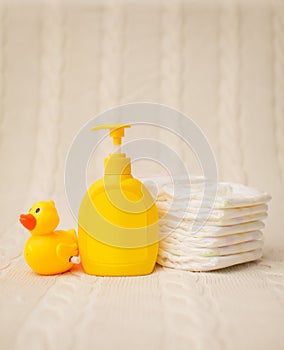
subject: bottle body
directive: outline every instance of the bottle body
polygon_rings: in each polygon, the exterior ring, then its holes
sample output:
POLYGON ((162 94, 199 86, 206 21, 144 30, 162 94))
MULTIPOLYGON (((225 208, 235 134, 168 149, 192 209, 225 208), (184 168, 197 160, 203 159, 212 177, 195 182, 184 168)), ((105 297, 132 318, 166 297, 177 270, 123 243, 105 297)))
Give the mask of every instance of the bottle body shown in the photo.
POLYGON ((158 229, 158 214, 155 202, 143 184, 130 174, 112 175, 106 175, 101 179, 97 181, 90 187, 82 201, 79 214, 78 240, 82 264, 86 273, 95 275, 110 276, 119 276, 142 275, 148 274, 152 272, 156 262, 158 251, 158 242, 159 238, 158 229))

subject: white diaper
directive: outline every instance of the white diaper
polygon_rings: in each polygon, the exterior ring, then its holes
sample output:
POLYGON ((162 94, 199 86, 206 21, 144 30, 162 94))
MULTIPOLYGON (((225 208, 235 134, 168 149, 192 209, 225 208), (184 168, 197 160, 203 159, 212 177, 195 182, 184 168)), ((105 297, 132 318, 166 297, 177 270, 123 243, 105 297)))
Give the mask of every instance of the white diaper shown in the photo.
POLYGON ((272 197, 267 193, 254 188, 235 183, 221 182, 216 185, 205 182, 205 180, 199 177, 195 178, 191 178, 190 186, 187 178, 181 179, 173 183, 170 177, 164 177, 157 177, 141 179, 147 188, 156 199, 160 201, 170 201, 175 200, 190 202, 190 206, 200 207, 202 202, 203 207, 212 207, 212 203, 214 208, 232 208, 256 205, 265 203, 269 201, 272 197), (217 191, 216 193, 215 200, 212 196, 215 186, 217 191), (209 190, 209 194, 205 194, 205 183, 209 190))
POLYGON ((168 243, 181 245, 182 244, 187 245, 191 247, 210 248, 216 247, 220 247, 242 243, 254 240, 263 240, 263 233, 259 230, 257 231, 252 231, 236 234, 224 236, 210 237, 187 236, 175 235, 171 235, 171 234, 167 236, 162 240, 160 244, 168 243))
POLYGON ((252 251, 224 256, 205 257, 195 258, 197 257, 191 258, 190 256, 178 257, 173 260, 164 256, 159 254, 157 261, 160 265, 171 268, 194 271, 209 271, 227 267, 259 259, 262 257, 263 251, 262 249, 258 249, 252 251))
POLYGON ((198 222, 203 223, 203 221, 206 226, 226 226, 235 225, 243 223, 253 222, 254 221, 263 220, 267 217, 267 213, 265 212, 261 212, 263 213, 258 213, 250 215, 241 216, 233 218, 224 218, 216 219, 212 220, 210 216, 208 220, 204 221, 204 218, 200 217, 199 215, 197 216, 193 219, 186 213, 184 218, 182 218, 182 213, 180 213, 181 215, 180 216, 169 213, 165 215, 159 216, 161 220, 167 221, 173 221, 174 223, 178 223, 179 227, 181 225, 189 225, 194 222, 198 222))
POLYGON ((250 231, 260 230, 264 227, 264 223, 261 221, 256 221, 229 226, 213 226, 205 225, 201 227, 198 231, 194 231, 194 223, 186 223, 183 221, 181 222, 173 220, 159 219, 159 226, 161 238, 163 238, 169 235, 179 235, 183 236, 188 237, 192 235, 196 237, 212 237, 232 235, 238 233, 242 233, 250 231))
POLYGON ((253 240, 248 242, 235 244, 221 247, 211 248, 199 248, 190 246, 190 244, 186 244, 184 241, 183 244, 179 244, 171 243, 165 240, 160 242, 160 250, 159 254, 161 257, 165 257, 173 261, 178 257, 190 256, 193 259, 201 257, 224 256, 228 255, 241 253, 263 248, 263 240, 253 240))
POLYGON ((250 215, 267 212, 268 208, 267 204, 262 204, 253 206, 233 208, 227 209, 212 209, 208 216, 208 208, 200 208, 191 205, 187 208, 183 205, 178 202, 174 205, 167 201, 161 201, 157 200, 158 209, 160 216, 165 215, 169 211, 177 217, 182 218, 197 219, 197 213, 199 218, 206 218, 208 217, 208 220, 213 221, 221 219, 228 219, 240 217, 250 215))

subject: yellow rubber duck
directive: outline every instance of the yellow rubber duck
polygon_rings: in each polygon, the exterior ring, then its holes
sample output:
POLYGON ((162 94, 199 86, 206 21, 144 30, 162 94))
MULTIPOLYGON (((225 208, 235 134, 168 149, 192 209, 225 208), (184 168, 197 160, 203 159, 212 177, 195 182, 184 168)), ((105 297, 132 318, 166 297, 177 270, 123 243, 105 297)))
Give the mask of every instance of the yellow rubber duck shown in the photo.
POLYGON ((38 202, 34 204, 27 214, 21 214, 19 220, 24 227, 29 230, 32 236, 27 240, 24 250, 25 259, 32 270, 41 275, 52 275, 62 273, 70 270, 74 263, 79 263, 80 261, 76 233, 74 229, 69 229, 68 231, 58 230, 54 231, 58 225, 60 220, 54 202, 51 200, 46 202, 44 201, 38 202))

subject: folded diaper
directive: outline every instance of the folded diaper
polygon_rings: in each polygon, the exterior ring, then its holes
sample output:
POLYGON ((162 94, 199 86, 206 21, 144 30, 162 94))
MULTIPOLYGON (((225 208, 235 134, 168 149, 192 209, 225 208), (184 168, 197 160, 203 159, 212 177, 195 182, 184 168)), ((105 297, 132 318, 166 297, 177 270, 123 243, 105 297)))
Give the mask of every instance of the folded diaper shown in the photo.
POLYGON ((171 243, 167 241, 160 241, 160 256, 163 257, 169 258, 174 261, 176 258, 185 256, 190 255, 191 258, 207 257, 218 256, 223 256, 251 251, 254 250, 263 248, 263 240, 253 240, 248 242, 229 245, 227 246, 212 248, 199 248, 193 247, 188 244, 179 244, 171 243))
POLYGON ((248 242, 254 240, 263 240, 263 233, 259 230, 257 231, 251 231, 224 236, 208 237, 202 237, 187 235, 188 236, 172 235, 170 234, 166 236, 166 241, 165 239, 161 240, 160 247, 167 242, 178 245, 188 245, 191 247, 209 248, 220 247, 231 245, 234 245, 240 243, 248 242))
MULTIPOLYGON (((215 220, 211 220, 211 218, 205 221, 205 225, 208 226, 227 226, 234 225, 256 221, 265 219, 267 217, 267 213, 265 212, 261 212, 263 213, 258 213, 250 215, 246 215, 228 219, 229 218, 223 218, 215 220)), ((189 225, 193 222, 203 221, 205 219, 202 217, 196 216, 196 217, 192 219, 186 214, 185 213, 185 218, 183 218, 178 215, 174 215, 170 213, 161 217, 160 216, 161 220, 173 221, 173 223, 179 223, 179 225, 189 225)), ((181 215, 182 217, 182 212, 181 215)))
POLYGON ((262 257, 263 251, 262 249, 258 249, 252 251, 224 256, 205 257, 195 258, 190 258, 190 256, 180 257, 173 260, 163 256, 159 254, 157 261, 160 265, 167 267, 179 269, 183 270, 198 271, 210 271, 227 267, 235 265, 260 259, 262 257))
POLYGON ((159 222, 160 235, 162 239, 168 235, 180 235, 188 237, 188 236, 193 235, 196 237, 207 237, 226 236, 255 230, 259 230, 265 227, 263 221, 255 221, 247 223, 243 223, 235 225, 227 226, 211 226, 205 225, 201 227, 197 232, 193 232, 194 226, 193 228, 194 223, 188 224, 184 224, 184 222, 179 223, 179 221, 168 220, 164 219, 160 219, 159 222))
POLYGON ((209 218, 208 215, 208 208, 201 208, 190 206, 186 212, 185 207, 177 202, 174 206, 167 201, 161 201, 157 200, 158 204, 158 208, 160 216, 165 215, 169 210, 176 216, 182 218, 196 219, 197 213, 199 218, 207 218, 207 216, 209 220, 230 219, 244 216, 267 212, 268 207, 266 204, 262 204, 253 206, 241 207, 226 209, 212 209, 210 213, 209 218))
POLYGON ((258 259, 262 256, 263 244, 263 235, 260 230, 264 227, 263 221, 267 216, 268 207, 266 203, 272 198, 265 192, 239 184, 225 182, 216 184, 206 182, 204 178, 200 177, 190 178, 190 187, 187 179, 179 178, 172 182, 170 177, 154 177, 141 180, 156 199, 159 215, 160 245, 157 262, 164 266, 195 271, 209 271, 233 265, 258 259), (214 196, 214 185, 217 192, 214 196))
POLYGON ((203 201, 203 207, 210 205, 212 200, 214 201, 214 208, 234 208, 251 206, 268 202, 272 198, 269 194, 250 187, 235 183, 221 182, 217 184, 209 183, 200 177, 194 178, 190 178, 190 185, 188 178, 182 178, 177 181, 172 182, 170 177, 155 177, 150 179, 148 178, 142 179, 145 185, 154 197, 157 193, 157 200, 162 201, 172 201, 173 199, 183 201, 190 201, 192 206, 200 207, 203 201), (216 193, 215 200, 211 197, 214 193, 216 187, 216 193), (206 195, 206 187, 209 193, 206 195))

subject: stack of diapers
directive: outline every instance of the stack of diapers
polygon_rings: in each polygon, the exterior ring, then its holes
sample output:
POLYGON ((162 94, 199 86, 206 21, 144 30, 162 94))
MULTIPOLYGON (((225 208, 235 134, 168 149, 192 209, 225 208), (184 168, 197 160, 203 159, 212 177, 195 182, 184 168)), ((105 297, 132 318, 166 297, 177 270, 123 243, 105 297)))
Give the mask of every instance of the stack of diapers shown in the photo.
POLYGON ((223 182, 216 184, 206 182, 204 178, 200 177, 191 178, 189 187, 189 179, 181 178, 172 182, 171 177, 154 177, 141 180, 156 200, 159 214, 160 244, 157 262, 161 265, 172 268, 195 271, 208 271, 222 268, 259 259, 263 253, 263 235, 262 231, 268 208, 267 203, 271 198, 269 194, 240 184, 223 182))

